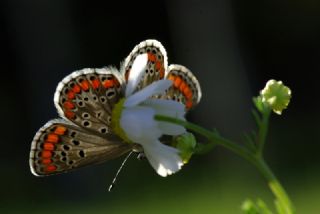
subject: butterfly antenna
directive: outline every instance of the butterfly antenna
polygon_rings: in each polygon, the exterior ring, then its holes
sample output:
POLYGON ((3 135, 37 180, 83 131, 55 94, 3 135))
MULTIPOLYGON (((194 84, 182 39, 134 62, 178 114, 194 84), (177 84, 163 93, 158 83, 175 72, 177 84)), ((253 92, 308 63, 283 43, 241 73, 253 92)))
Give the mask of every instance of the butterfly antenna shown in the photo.
POLYGON ((113 179, 113 180, 108 189, 109 192, 111 192, 111 191, 115 185, 117 178, 122 169, 126 162, 129 158, 133 152, 132 150, 126 157, 123 161, 116 174, 113 179))

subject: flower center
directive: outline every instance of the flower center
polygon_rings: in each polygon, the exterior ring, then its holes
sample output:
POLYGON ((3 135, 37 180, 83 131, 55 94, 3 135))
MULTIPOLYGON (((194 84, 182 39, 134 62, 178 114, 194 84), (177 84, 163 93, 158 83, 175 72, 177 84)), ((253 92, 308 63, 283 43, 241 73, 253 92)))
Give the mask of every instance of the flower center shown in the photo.
POLYGON ((112 129, 115 133, 116 134, 126 142, 128 143, 132 143, 132 140, 131 142, 122 128, 120 124, 120 120, 122 113, 123 107, 125 100, 125 98, 121 98, 118 103, 116 103, 112 111, 111 118, 111 125, 112 129))

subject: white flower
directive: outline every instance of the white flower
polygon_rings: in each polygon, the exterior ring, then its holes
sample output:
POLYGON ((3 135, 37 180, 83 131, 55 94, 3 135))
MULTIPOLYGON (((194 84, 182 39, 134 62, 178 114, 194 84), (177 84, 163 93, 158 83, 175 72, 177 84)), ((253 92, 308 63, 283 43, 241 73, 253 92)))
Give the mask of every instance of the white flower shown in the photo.
POLYGON ((186 131, 184 127, 164 122, 158 122, 153 118, 156 114, 184 119, 185 110, 183 104, 170 100, 166 100, 151 98, 154 95, 162 93, 172 85, 172 80, 160 80, 153 83, 139 91, 132 93, 139 82, 141 70, 144 70, 147 63, 147 55, 143 54, 138 56, 134 62, 130 73, 126 90, 126 98, 123 105, 120 117, 120 126, 128 139, 133 142, 141 145, 147 158, 152 166, 157 172, 160 175, 164 177, 176 172, 181 169, 183 162, 179 154, 179 150, 161 143, 158 139, 163 135, 178 135, 182 134, 186 131))

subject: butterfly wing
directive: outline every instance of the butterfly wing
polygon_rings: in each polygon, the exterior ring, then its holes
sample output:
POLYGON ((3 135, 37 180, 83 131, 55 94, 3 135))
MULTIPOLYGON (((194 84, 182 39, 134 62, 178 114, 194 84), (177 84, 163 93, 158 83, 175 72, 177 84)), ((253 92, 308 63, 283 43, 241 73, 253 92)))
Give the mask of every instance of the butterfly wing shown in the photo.
POLYGON ((143 73, 137 73, 133 79, 137 79, 139 82, 136 87, 132 92, 133 93, 136 91, 140 90, 155 81, 165 78, 172 80, 174 82, 172 86, 168 90, 165 95, 160 95, 156 98, 165 99, 170 99, 178 101, 182 103, 186 106, 186 111, 192 108, 198 104, 201 98, 201 90, 199 82, 189 69, 181 65, 173 64, 168 67, 168 61, 166 52, 164 48, 161 43, 155 40, 145 40, 138 44, 134 48, 126 59, 121 69, 121 71, 126 80, 127 84, 129 79, 130 73, 137 57, 143 54, 147 54, 147 64, 146 68, 143 73))
POLYGON ((50 121, 41 128, 36 134, 32 142, 29 162, 32 173, 37 176, 42 176, 55 174, 69 171, 81 167, 102 162, 111 159, 118 157, 132 150, 135 145, 121 142, 119 138, 111 134, 106 134, 102 137, 97 135, 94 135, 79 127, 63 119, 56 119, 50 121))
POLYGON ((201 90, 200 85, 198 81, 191 71, 182 65, 173 64, 169 66, 166 78, 173 81, 173 85, 167 90, 166 94, 161 96, 160 98, 165 99, 170 99, 183 103, 185 106, 186 110, 189 110, 194 107, 200 102, 201 96, 201 90))
POLYGON ((124 81, 121 74, 115 68, 92 69, 83 69, 72 73, 66 77, 58 84, 54 98, 55 105, 58 111, 59 115, 66 119, 71 121, 86 130, 95 134, 103 137, 104 135, 112 132, 110 127, 112 110, 114 106, 123 96, 123 86, 124 81))
POLYGON ((130 72, 132 71, 132 67, 135 61, 139 55, 147 54, 147 63, 146 67, 143 71, 133 74, 132 72, 131 75, 135 75, 139 82, 136 87, 132 92, 133 93, 145 87, 153 82, 164 78, 166 69, 168 65, 167 55, 165 50, 161 43, 155 40, 146 40, 141 42, 137 45, 134 48, 125 60, 121 67, 121 71, 127 83, 128 83, 129 77, 130 72))

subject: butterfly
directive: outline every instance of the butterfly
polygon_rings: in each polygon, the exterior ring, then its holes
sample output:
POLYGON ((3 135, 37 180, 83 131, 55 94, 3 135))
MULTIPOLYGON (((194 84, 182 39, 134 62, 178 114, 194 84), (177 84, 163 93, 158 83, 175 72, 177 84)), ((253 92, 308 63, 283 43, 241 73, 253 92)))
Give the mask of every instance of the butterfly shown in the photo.
POLYGON ((171 87, 167 89, 165 93, 154 97, 158 99, 172 100, 182 103, 187 111, 199 103, 201 96, 200 84, 193 74, 185 66, 174 64, 168 66, 168 61, 166 51, 160 42, 156 40, 145 40, 136 45, 129 55, 126 58, 120 67, 120 71, 114 67, 94 68, 87 68, 76 71, 65 77, 58 85, 54 97, 54 103, 60 118, 51 120, 38 130, 32 141, 29 161, 31 172, 37 176, 44 176, 68 172, 78 168, 95 164, 119 157, 130 152, 143 152, 143 148, 139 144, 133 143, 125 143, 122 138, 116 135, 111 125, 112 119, 112 112, 115 106, 125 95, 126 86, 130 83, 130 73, 133 65, 138 57, 143 54, 147 54, 147 63, 145 69, 141 70, 136 81, 139 81, 133 91, 139 91, 153 83, 159 80, 166 79, 173 81, 171 87))

